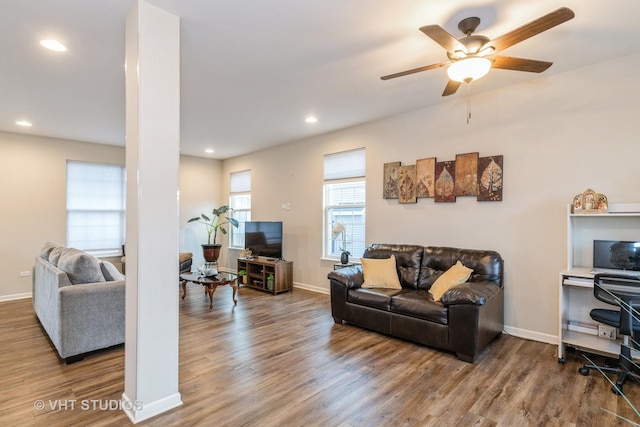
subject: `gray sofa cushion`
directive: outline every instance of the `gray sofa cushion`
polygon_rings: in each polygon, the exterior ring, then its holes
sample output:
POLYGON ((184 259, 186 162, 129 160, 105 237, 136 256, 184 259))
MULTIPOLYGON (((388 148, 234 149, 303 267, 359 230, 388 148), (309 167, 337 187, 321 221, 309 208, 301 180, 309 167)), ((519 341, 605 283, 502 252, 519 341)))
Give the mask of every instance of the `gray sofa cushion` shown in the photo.
POLYGON ((106 281, 124 280, 125 276, 122 275, 113 264, 107 261, 100 261, 100 265, 101 271, 106 281))
POLYGON ((64 252, 68 249, 67 248, 61 247, 54 247, 50 252, 48 257, 48 261, 53 265, 57 267, 59 259, 63 252, 64 252))
POLYGON ((99 282, 105 282, 100 265, 100 261, 95 257, 79 250, 68 250, 61 255, 58 261, 58 268, 67 274, 72 284, 81 284, 99 282))
POLYGON ((40 256, 41 258, 45 260, 49 260, 49 256, 52 250, 56 248, 60 248, 60 245, 57 244, 53 242, 46 242, 41 249, 40 256))

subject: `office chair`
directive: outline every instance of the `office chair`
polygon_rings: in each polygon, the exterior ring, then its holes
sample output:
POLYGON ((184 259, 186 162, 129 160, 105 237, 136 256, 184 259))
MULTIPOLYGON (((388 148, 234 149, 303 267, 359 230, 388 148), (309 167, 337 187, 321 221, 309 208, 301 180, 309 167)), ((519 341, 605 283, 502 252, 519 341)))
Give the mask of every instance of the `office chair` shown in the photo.
POLYGON ((619 306, 621 310, 592 309, 589 316, 594 320, 604 324, 618 328, 623 338, 620 351, 618 367, 599 366, 594 364, 586 364, 578 370, 581 375, 588 375, 590 369, 595 369, 601 372, 613 373, 618 375, 617 381, 611 389, 615 394, 622 394, 622 387, 626 380, 630 379, 640 382, 639 365, 633 362, 631 351, 633 347, 638 348, 640 344, 633 339, 634 332, 637 338, 640 333, 640 276, 626 276, 610 274, 597 274, 594 278, 594 294, 595 298, 609 304, 619 306))

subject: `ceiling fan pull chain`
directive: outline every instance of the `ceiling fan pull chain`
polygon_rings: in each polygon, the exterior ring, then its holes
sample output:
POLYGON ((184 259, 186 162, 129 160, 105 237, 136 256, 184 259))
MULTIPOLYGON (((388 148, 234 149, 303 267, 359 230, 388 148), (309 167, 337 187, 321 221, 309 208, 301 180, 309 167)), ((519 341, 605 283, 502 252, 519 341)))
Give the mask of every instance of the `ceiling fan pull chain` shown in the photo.
POLYGON ((467 98, 467 126, 470 122, 471 118, 471 113, 470 102, 469 98, 467 98))

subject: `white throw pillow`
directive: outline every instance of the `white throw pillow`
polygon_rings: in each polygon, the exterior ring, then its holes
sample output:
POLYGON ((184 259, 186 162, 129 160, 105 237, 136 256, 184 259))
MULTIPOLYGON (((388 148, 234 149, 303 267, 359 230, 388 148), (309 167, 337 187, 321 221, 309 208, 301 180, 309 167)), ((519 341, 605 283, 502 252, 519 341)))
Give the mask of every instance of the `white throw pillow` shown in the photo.
POLYGON ((451 267, 434 282, 429 291, 432 295, 435 301, 439 301, 444 293, 452 286, 466 282, 469 278, 473 270, 465 266, 458 260, 456 264, 451 267))
POLYGON ((362 268, 363 268, 364 282, 361 288, 377 288, 398 289, 402 289, 396 268, 396 259, 394 255, 391 255, 391 258, 385 259, 361 258, 362 268))

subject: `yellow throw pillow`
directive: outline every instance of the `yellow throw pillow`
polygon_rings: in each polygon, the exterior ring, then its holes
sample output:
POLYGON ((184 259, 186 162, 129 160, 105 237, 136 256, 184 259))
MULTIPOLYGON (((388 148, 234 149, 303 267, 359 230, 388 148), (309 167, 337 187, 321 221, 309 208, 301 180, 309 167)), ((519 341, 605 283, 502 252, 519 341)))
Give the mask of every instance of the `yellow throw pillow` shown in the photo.
POLYGON ((435 301, 439 301, 444 293, 452 286, 466 282, 469 278, 473 270, 465 266, 458 260, 457 263, 440 276, 433 284, 429 291, 432 295, 435 301))
POLYGON ((391 257, 387 259, 381 259, 361 258, 362 268, 363 268, 364 282, 361 288, 377 288, 402 289, 396 268, 396 260, 394 255, 391 255, 391 257))

